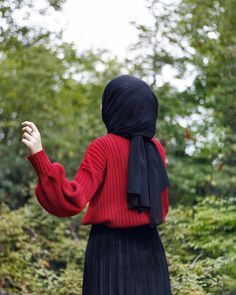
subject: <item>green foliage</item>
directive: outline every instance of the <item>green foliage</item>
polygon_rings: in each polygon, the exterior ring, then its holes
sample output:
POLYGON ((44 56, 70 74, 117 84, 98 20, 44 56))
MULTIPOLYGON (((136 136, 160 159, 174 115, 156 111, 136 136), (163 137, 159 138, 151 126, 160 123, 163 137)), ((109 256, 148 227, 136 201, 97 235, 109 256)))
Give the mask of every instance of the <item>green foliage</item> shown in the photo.
MULTIPOLYGON (((82 159, 84 151, 91 140, 105 132, 100 116, 100 110, 101 96, 104 85, 111 76, 119 73, 121 65, 113 58, 107 58, 108 51, 104 50, 91 50, 78 54, 72 44, 62 42, 58 45, 49 44, 47 39, 43 34, 40 43, 29 40, 24 42, 14 39, 14 32, 2 33, 2 38, 7 42, 0 44, 0 117, 1 121, 0 126, 1 141, 0 154, 2 159, 0 173, 0 200, 5 202, 13 209, 23 205, 30 197, 29 188, 35 174, 26 158, 26 150, 21 141, 21 122, 26 120, 33 121, 39 129, 44 147, 47 151, 52 161, 60 161, 70 173, 67 177, 73 177, 82 159), (11 45, 7 41, 12 35, 11 45), (76 76, 82 76, 77 81, 76 76), (100 66, 101 70, 97 70, 100 66)), ((13 11, 7 10, 6 21, 13 11)), ((19 9, 23 9, 26 4, 22 3, 19 9)), ((35 32, 31 31, 30 35, 34 35, 35 32)), ((14 22, 14 18, 10 20, 17 26, 14 22)))
MULTIPOLYGON (((194 65, 198 73, 191 90, 191 95, 196 98, 198 103, 207 110, 209 115, 205 124, 203 136, 211 138, 215 138, 209 142, 205 142, 202 147, 197 149, 201 158, 208 156, 213 169, 212 178, 213 185, 212 192, 220 196, 226 196, 235 195, 236 187, 235 169, 236 157, 235 149, 236 135, 236 98, 235 100, 236 86, 235 66, 236 60, 235 48, 236 36, 236 12, 234 0, 224 1, 200 1, 182 0, 178 8, 178 12, 180 19, 176 27, 178 34, 188 39, 189 45, 193 48, 195 53, 189 58, 188 62, 194 65)), ((209 185, 205 188, 209 190, 209 185)))
MULTIPOLYGON (((12 294, 56 294, 68 294, 77 295, 81 294, 84 259, 84 253, 90 227, 81 225, 81 221, 84 211, 79 215, 69 218, 58 218, 49 214, 41 208, 35 199, 30 199, 29 203, 25 206, 16 210, 11 210, 6 206, 2 206, 1 210, 0 235, 1 252, 0 261, 0 288, 12 294)), ((165 249, 170 272, 173 294, 183 295, 196 294, 202 295, 209 294, 231 294, 236 288, 235 278, 236 274, 235 264, 236 260, 236 239, 235 235, 236 227, 235 213, 236 209, 236 197, 223 200, 214 196, 209 196, 204 199, 200 198, 193 208, 180 205, 176 208, 171 207, 165 223, 158 228, 165 249)))
POLYGON ((89 227, 83 228, 79 231, 82 215, 71 218, 61 219, 43 212, 38 203, 34 199, 28 205, 16 210, 11 210, 3 205, 1 209, 0 238, 1 249, 0 266, 1 288, 11 293, 22 294, 80 294, 83 273, 84 251, 89 227))
POLYGON ((171 208, 165 225, 161 225, 160 232, 165 248, 171 274, 172 283, 174 294, 230 294, 236 290, 236 267, 236 238, 235 234, 236 230, 236 220, 235 216, 236 210, 236 197, 231 197, 225 200, 213 195, 197 199, 197 203, 193 206, 187 207, 181 204, 176 209, 171 208))
POLYGON ((167 154, 167 162, 172 188, 170 192, 172 206, 180 202, 187 203, 194 203, 197 196, 213 194, 223 197, 235 195, 236 188, 235 167, 236 160, 235 156, 236 128, 235 114, 236 107, 235 90, 236 80, 235 70, 236 56, 235 52, 236 32, 235 1, 195 1, 191 0, 171 1, 147 0, 147 7, 152 23, 145 25, 132 22, 138 32, 139 37, 137 43, 130 47, 133 58, 127 59, 131 72, 150 82, 156 92, 160 104, 159 111, 159 119, 157 123, 157 135, 166 148, 167 154), (178 90, 172 85, 162 80, 162 72, 168 65, 176 72, 176 79, 187 79, 191 73, 188 69, 192 69, 195 76, 192 84, 182 91, 178 90))

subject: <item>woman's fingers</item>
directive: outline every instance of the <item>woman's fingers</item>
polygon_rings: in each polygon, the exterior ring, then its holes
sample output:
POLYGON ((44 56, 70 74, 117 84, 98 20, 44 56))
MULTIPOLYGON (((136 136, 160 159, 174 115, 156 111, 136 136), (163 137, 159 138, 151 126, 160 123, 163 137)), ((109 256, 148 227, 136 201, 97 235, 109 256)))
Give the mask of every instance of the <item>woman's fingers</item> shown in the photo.
POLYGON ((32 128, 28 127, 30 126, 26 126, 22 128, 22 131, 27 132, 30 134, 33 132, 32 128))
POLYGON ((39 132, 36 126, 33 122, 29 121, 25 121, 20 124, 22 125, 26 125, 27 127, 27 125, 31 127, 33 131, 38 132, 39 132))
POLYGON ((33 136, 26 132, 24 132, 22 136, 24 138, 30 141, 31 141, 35 138, 33 136))
POLYGON ((30 154, 33 154, 43 149, 42 145, 41 136, 39 131, 34 123, 30 121, 25 121, 20 124, 23 126, 22 129, 23 134, 22 135, 22 143, 24 143, 29 149, 30 154))

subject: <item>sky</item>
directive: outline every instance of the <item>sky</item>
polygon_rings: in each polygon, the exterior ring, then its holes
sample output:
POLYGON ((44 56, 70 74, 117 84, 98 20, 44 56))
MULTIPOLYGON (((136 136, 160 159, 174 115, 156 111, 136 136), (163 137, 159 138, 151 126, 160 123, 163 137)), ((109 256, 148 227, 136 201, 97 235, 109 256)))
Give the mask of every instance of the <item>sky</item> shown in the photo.
MULTIPOLYGON (((66 41, 73 41, 79 51, 91 48, 105 48, 110 49, 111 53, 117 56, 118 59, 122 60, 128 53, 128 46, 135 43, 138 39, 137 30, 128 22, 135 21, 139 24, 152 25, 152 18, 146 7, 148 1, 144 0, 121 0, 117 1, 105 0, 88 0, 84 1, 78 0, 67 0, 63 7, 63 24, 64 30, 63 39, 66 41)), ((162 75, 162 82, 169 82, 180 91, 182 91, 191 84, 194 78, 194 73, 190 67, 189 72, 183 81, 175 78, 176 71, 167 65, 163 68, 162 75)))
MULTIPOLYGON (((36 8, 35 13, 29 12, 30 16, 29 21, 31 25, 45 27, 52 31, 58 31, 63 28, 63 35, 62 37, 64 41, 73 42, 78 52, 84 51, 88 49, 109 49, 112 56, 116 56, 120 62, 128 53, 128 49, 129 45, 133 44, 138 40, 137 31, 134 26, 129 23, 133 20, 139 24, 152 25, 152 17, 146 7, 148 1, 144 0, 121 0, 117 1, 107 0, 66 0, 62 7, 62 11, 56 12, 51 8, 47 12, 47 16, 42 17, 38 12, 45 7, 45 0, 38 0, 34 2, 36 8)), ((187 86, 191 85, 195 75, 194 70, 190 68, 183 80, 175 78, 176 71, 166 64, 163 68, 159 83, 169 82, 180 91, 183 91, 187 86)), ((16 11, 15 13, 19 23, 25 22, 23 15, 27 13, 27 10, 23 11, 16 11)), ((173 2, 178 0, 164 0, 173 2)))
POLYGON ((135 28, 129 24, 129 21, 138 21, 146 24, 150 23, 150 17, 147 10, 145 9, 146 1, 144 0, 121 0, 117 1, 105 0, 88 0, 84 1, 78 0, 67 0, 63 7, 63 12, 65 20, 65 31, 63 36, 65 40, 72 41, 76 44, 78 49, 84 49, 93 47, 96 48, 107 48, 120 58, 125 56, 128 45, 135 42, 137 39, 137 33, 135 28))

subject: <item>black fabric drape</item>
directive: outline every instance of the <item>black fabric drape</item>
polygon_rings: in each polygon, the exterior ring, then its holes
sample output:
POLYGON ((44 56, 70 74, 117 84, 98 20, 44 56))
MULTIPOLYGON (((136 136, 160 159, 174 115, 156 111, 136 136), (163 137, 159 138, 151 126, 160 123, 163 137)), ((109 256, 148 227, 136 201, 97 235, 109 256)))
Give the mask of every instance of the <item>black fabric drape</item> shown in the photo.
POLYGON ((154 143, 151 140, 156 132, 156 122, 158 114, 158 101, 156 96, 146 82, 136 77, 129 75, 121 75, 109 81, 104 90, 102 96, 102 119, 107 129, 107 133, 113 133, 131 139, 128 168, 127 195, 127 204, 130 209, 134 209, 142 212, 149 207, 150 213, 150 227, 158 225, 162 222, 162 204, 161 193, 165 187, 170 186, 167 172, 160 154, 154 143))

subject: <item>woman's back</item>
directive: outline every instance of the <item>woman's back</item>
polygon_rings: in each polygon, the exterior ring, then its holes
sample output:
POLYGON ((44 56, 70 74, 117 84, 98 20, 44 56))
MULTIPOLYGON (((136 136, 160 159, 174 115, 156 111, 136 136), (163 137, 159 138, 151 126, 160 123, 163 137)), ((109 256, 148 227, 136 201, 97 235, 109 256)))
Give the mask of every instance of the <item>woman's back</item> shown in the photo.
MULTIPOLYGON (((106 168, 103 180, 92 199, 90 200, 88 210, 82 221, 83 224, 90 224, 104 222, 107 226, 114 227, 127 227, 136 226, 150 223, 150 215, 148 209, 141 213, 136 210, 128 209, 126 192, 127 188, 128 162, 129 152, 131 143, 129 139, 112 133, 97 138, 95 141, 101 146, 98 151, 99 155, 106 164, 106 168)), ((167 189, 162 192, 163 206, 163 223, 165 219, 168 210, 168 191, 167 189)), ((165 164, 165 150, 159 141, 153 138, 152 140, 159 150, 165 164)))

